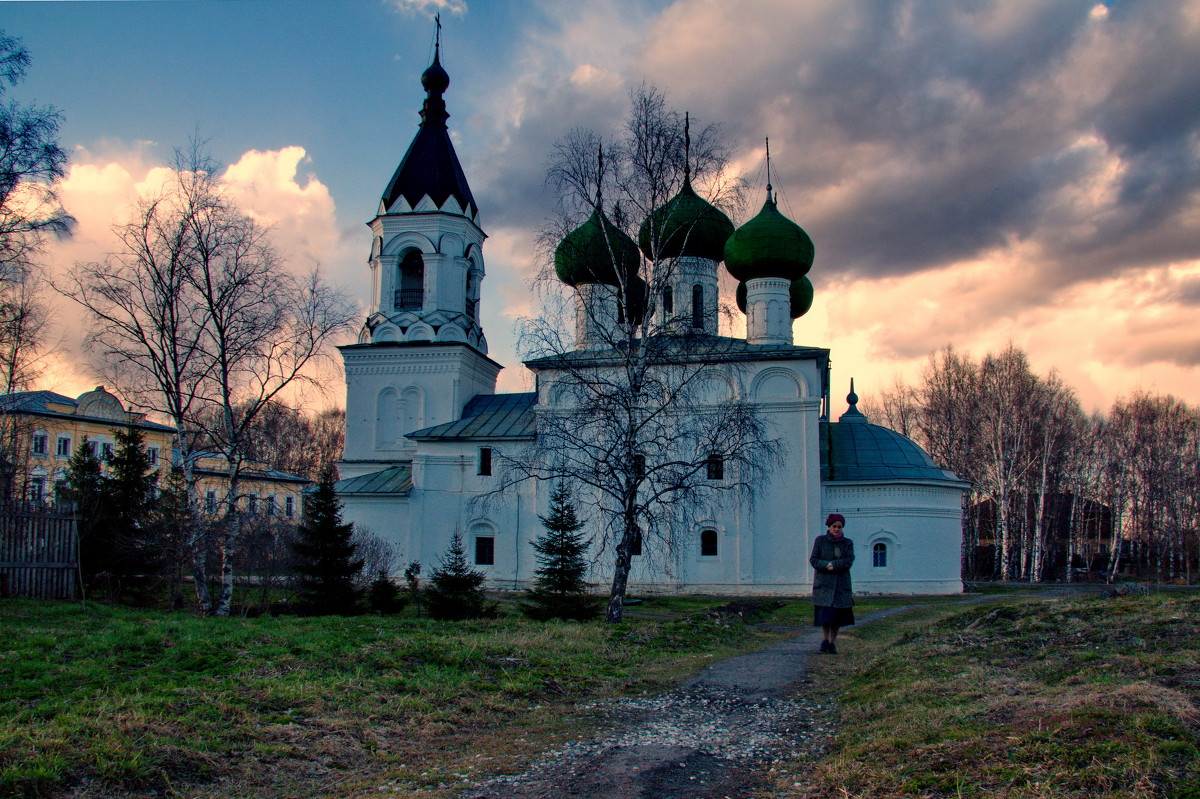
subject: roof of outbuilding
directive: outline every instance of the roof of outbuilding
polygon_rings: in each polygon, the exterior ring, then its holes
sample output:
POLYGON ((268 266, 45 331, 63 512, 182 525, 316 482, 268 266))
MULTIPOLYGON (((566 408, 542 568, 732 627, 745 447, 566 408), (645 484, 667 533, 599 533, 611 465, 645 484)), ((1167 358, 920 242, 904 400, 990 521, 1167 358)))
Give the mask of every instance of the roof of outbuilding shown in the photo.
POLYGON ((477 395, 464 407, 462 417, 458 420, 404 434, 407 438, 421 440, 496 439, 534 438, 535 433, 533 407, 536 403, 537 393, 515 393, 511 394, 477 395))
POLYGON ((405 494, 412 488, 412 470, 410 465, 403 464, 374 472, 337 481, 333 486, 338 495, 355 494, 405 494))
MULTIPOLYGON (((117 426, 131 425, 141 429, 172 433, 176 432, 174 427, 143 419, 132 421, 78 414, 79 399, 69 397, 47 390, 34 391, 0 394, 0 412, 23 413, 46 417, 107 423, 117 426), (53 410, 48 406, 53 404, 70 406, 71 411, 53 410)), ((83 397, 95 392, 86 392, 83 397)))

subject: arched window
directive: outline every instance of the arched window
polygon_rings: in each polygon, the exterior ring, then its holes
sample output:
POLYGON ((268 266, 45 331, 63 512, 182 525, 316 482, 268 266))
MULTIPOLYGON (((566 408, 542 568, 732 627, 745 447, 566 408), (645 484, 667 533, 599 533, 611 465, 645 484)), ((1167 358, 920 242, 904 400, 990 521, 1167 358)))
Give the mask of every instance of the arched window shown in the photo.
POLYGON ((478 280, 476 273, 469 270, 466 276, 465 293, 465 312, 468 318, 473 321, 477 318, 477 311, 478 301, 476 297, 478 280))
POLYGON ((692 314, 691 327, 698 329, 703 328, 704 306, 703 286, 697 284, 692 287, 692 314))
POLYGON ((888 558, 887 545, 882 542, 876 542, 872 548, 872 566, 876 568, 886 568, 888 564, 888 558))
POLYGON ((668 316, 674 313, 674 295, 673 288, 669 286, 663 289, 662 296, 662 307, 664 315, 668 316))
POLYGON ((709 480, 724 480, 724 467, 723 456, 718 453, 711 453, 706 462, 706 478, 709 480))
POLYGON ((424 268, 422 254, 416 250, 409 250, 404 256, 399 266, 399 287, 395 292, 394 306, 395 310, 419 310, 423 307, 424 295, 424 268))
POLYGON ((700 555, 703 557, 716 557, 718 554, 718 538, 717 531, 713 529, 705 529, 701 531, 700 542, 700 555))
MULTIPOLYGON (((376 447, 393 447, 398 444, 401 433, 399 429, 401 420, 400 416, 403 410, 400 399, 395 390, 390 388, 382 391, 377 400, 376 423, 376 447)), ((411 432, 410 429, 403 432, 411 432)))

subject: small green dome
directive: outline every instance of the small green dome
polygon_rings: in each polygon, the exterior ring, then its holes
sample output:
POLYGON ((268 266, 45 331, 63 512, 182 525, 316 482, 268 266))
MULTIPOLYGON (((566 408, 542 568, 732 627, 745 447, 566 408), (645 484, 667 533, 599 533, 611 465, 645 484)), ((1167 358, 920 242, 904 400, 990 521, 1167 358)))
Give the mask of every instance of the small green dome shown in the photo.
POLYGON ((634 241, 611 222, 598 207, 588 220, 565 237, 555 250, 554 261, 556 274, 563 283, 572 286, 588 283, 600 283, 613 286, 622 284, 617 274, 632 275, 636 274, 640 261, 639 250, 634 241))
POLYGON ((724 259, 728 272, 741 282, 757 278, 772 277, 795 280, 805 275, 811 267, 814 259, 814 244, 804 230, 779 212, 773 199, 769 196, 760 213, 736 230, 725 245, 724 259))
MULTIPOLYGON (((790 315, 793 320, 806 314, 811 307, 814 299, 814 288, 810 280, 805 276, 791 282, 790 289, 790 315)), ((746 314, 747 288, 745 282, 739 282, 735 293, 737 306, 742 312, 746 314)))
POLYGON ((643 223, 639 231, 638 243, 644 256, 650 260, 683 256, 700 257, 719 262, 724 256, 725 244, 734 231, 733 224, 726 215, 696 194, 689 179, 685 179, 684 185, 677 195, 652 213, 643 223), (657 234, 658 252, 654 252, 653 233, 657 234))

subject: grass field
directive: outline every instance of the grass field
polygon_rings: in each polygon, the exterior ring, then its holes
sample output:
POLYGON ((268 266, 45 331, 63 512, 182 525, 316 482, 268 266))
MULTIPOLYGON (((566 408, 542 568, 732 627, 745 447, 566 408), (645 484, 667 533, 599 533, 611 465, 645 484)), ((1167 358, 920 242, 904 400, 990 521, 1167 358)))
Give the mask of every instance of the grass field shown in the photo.
POLYGON ((385 782, 394 787, 430 787, 461 780, 456 774, 520 759, 548 741, 569 737, 579 721, 570 714, 575 703, 599 697, 654 690, 716 658, 779 639, 779 633, 754 633, 740 623, 691 617, 665 603, 652 618, 634 618, 624 625, 537 623, 515 618, 444 624, 425 619, 365 617, 208 619, 178 614, 13 600, 0 605, 0 797, 109 796, 265 797, 350 795, 385 782))
MULTIPOLYGON (((405 617, 212 619, 106 607, 19 601, 0 602, 0 797, 115 797, 448 797, 472 778, 518 768, 545 748, 591 732, 602 721, 579 709, 595 698, 659 690, 718 658, 795 635, 784 630, 758 629, 705 611, 728 600, 692 597, 650 600, 631 608, 626 624, 537 624, 513 617, 484 622, 442 623, 405 617)), ((830 708, 836 729, 821 760, 778 764, 767 775, 762 797, 1156 797, 1199 799, 1200 601, 1194 594, 1165 594, 1142 598, 1041 599, 1026 592, 966 606, 931 600, 862 598, 857 614, 901 604, 917 608, 843 633, 840 657, 812 657, 812 681, 802 689, 830 708)), ((792 601, 749 617, 773 626, 806 625, 812 614, 808 601, 792 601)))

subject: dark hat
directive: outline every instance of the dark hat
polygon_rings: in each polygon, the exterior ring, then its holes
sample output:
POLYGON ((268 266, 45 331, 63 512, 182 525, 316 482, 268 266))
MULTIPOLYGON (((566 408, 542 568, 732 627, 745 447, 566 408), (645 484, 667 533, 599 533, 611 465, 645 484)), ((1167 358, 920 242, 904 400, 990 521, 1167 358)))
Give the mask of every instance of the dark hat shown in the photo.
POLYGON ((845 518, 842 514, 836 513, 830 513, 825 521, 826 527, 831 526, 835 522, 842 522, 845 526, 845 518))

